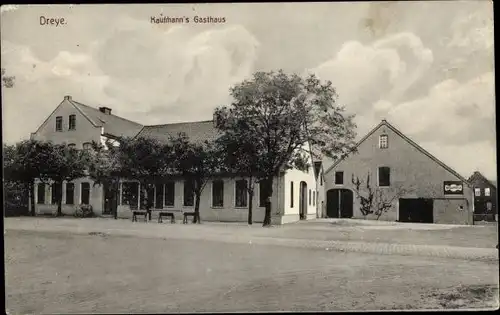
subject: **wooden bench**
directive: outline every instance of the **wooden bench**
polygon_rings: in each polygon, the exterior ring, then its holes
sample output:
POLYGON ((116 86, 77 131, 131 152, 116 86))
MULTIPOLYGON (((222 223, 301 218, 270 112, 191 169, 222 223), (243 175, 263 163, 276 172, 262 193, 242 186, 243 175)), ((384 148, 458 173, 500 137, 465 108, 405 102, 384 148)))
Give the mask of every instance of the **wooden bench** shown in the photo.
POLYGON ((133 223, 134 221, 137 222, 137 216, 139 216, 143 215, 144 217, 144 221, 147 222, 147 211, 133 211, 133 215, 132 219, 133 223))
POLYGON ((158 221, 158 223, 162 223, 163 222, 162 217, 170 217, 171 219, 171 223, 175 223, 175 218, 174 213, 168 212, 159 212, 158 221))
POLYGON ((183 214, 184 218, 183 219, 183 224, 187 224, 188 222, 188 218, 189 216, 193 217, 193 222, 196 214, 194 213, 196 212, 186 212, 184 213, 183 214))

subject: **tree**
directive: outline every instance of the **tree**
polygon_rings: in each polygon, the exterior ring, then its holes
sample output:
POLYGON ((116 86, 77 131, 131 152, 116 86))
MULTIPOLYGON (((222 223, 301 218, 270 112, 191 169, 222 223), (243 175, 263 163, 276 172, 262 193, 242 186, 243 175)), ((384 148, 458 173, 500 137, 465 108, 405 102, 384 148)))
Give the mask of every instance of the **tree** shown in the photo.
POLYGON ((35 180, 39 179, 43 181, 47 180, 46 174, 48 173, 48 165, 47 161, 51 161, 53 156, 53 144, 49 142, 45 142, 34 140, 25 140, 12 145, 3 145, 4 153, 3 157, 4 167, 4 177, 6 181, 14 182, 24 185, 26 194, 29 194, 30 214, 35 217, 35 206, 34 193, 35 180))
POLYGON ((70 182, 76 179, 88 176, 88 171, 89 159, 88 152, 84 150, 78 150, 66 144, 50 144, 50 158, 46 160, 46 166, 40 175, 42 180, 52 180, 55 188, 56 188, 57 216, 62 216, 62 193, 64 181, 70 182))
POLYGON ((409 192, 411 189, 406 189, 400 186, 379 188, 381 187, 373 187, 370 183, 370 174, 368 173, 365 183, 357 177, 355 178, 352 174, 352 182, 357 199, 360 201, 360 210, 364 218, 371 214, 375 215, 377 220, 379 219, 381 215, 389 210, 393 207, 393 203, 401 197, 409 192))
POLYGON ((177 137, 171 137, 173 152, 176 157, 174 164, 174 168, 177 175, 180 175, 188 181, 192 183, 192 192, 195 198, 195 210, 194 223, 201 223, 199 211, 200 211, 200 205, 201 195, 209 179, 225 172, 224 157, 221 147, 215 142, 204 141, 200 143, 191 142, 189 138, 184 133, 180 133, 177 137))
POLYGON ((259 155, 260 150, 259 143, 252 142, 252 137, 246 137, 246 135, 241 133, 242 129, 235 130, 230 130, 218 138, 217 140, 224 153, 224 163, 226 166, 231 177, 242 176, 248 180, 247 190, 249 195, 248 212, 248 217, 247 221, 250 226, 253 222, 253 200, 255 193, 255 184, 258 183, 264 182, 265 174, 261 168, 263 163, 257 160, 262 155, 259 155))
MULTIPOLYGON (((311 166, 309 162, 311 157, 319 158, 321 154, 334 159, 344 156, 354 150, 355 126, 353 120, 354 116, 345 114, 345 108, 336 104, 337 95, 330 81, 323 83, 313 75, 303 78, 295 74, 288 75, 281 71, 275 72, 256 72, 252 79, 243 81, 230 89, 230 93, 234 100, 230 105, 217 108, 215 112, 216 126, 224 134, 232 138, 234 143, 244 143, 249 142, 255 144, 259 150, 249 152, 247 159, 259 164, 257 168, 262 171, 262 177, 269 185, 269 197, 273 194, 273 179, 288 169, 293 168, 306 171, 311 166)), ((271 209, 267 206, 263 225, 268 226, 271 222, 271 209)))
MULTIPOLYGON (((119 148, 115 147, 109 140, 103 145, 96 142, 92 142, 92 150, 89 151, 89 177, 94 181, 94 185, 102 185, 102 186, 110 189, 115 196, 116 200, 119 198, 119 187, 120 181, 123 176, 123 169, 121 164, 119 148)), ((113 207, 113 215, 116 220, 118 215, 116 207, 113 207)))
POLYGON ((168 144, 163 144, 153 139, 140 137, 141 138, 121 138, 119 141, 120 145, 117 148, 117 155, 118 173, 124 178, 138 181, 143 193, 143 203, 149 216, 149 220, 151 220, 151 207, 153 206, 154 196, 151 192, 156 184, 160 184, 167 177, 172 175, 175 157, 173 153, 172 146, 168 144))
POLYGON ((5 75, 6 73, 6 72, 5 68, 1 68, 2 87, 9 88, 13 88, 15 84, 15 76, 9 76, 5 75))

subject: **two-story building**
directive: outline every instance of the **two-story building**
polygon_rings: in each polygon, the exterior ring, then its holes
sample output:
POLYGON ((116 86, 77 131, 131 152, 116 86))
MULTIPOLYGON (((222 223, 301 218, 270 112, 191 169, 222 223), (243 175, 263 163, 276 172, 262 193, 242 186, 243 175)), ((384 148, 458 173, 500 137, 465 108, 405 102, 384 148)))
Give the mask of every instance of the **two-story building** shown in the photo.
POLYGON ((493 221, 497 220, 497 190, 495 185, 478 171, 475 171, 469 179, 474 191, 474 219, 477 221, 493 221))
MULTIPOLYGON (((32 139, 70 144, 80 149, 89 149, 92 141, 105 143, 107 139, 113 139, 120 136, 133 137, 145 137, 165 141, 181 132, 185 132, 192 142, 217 139, 218 133, 212 120, 147 126, 111 114, 111 109, 106 107, 94 108, 75 101, 67 95, 32 136, 32 139)), ((310 170, 305 172, 295 169, 284 172, 273 181, 272 212, 272 224, 279 224, 317 217, 317 204, 321 195, 317 185, 320 175, 310 159, 310 170)), ((143 191, 137 181, 123 181, 120 185, 118 200, 104 187, 97 185, 88 177, 63 184, 63 214, 73 214, 76 207, 82 204, 91 204, 96 215, 110 215, 113 211, 113 207, 117 207, 119 217, 130 218, 133 210, 143 206, 143 191)), ((247 221, 249 197, 246 178, 229 177, 210 180, 202 192, 200 210, 201 220, 214 221, 239 221, 243 222, 247 221)), ((156 210, 165 209, 179 213, 179 219, 184 211, 191 212, 194 207, 194 197, 190 188, 191 182, 178 178, 158 185, 150 192, 155 196, 153 204, 153 217, 156 210)), ((57 209, 54 186, 37 182, 35 193, 37 213, 47 212, 52 213, 57 209)), ((253 203, 253 222, 262 222, 264 218, 265 186, 257 183, 253 203)))
POLYGON ((473 202, 473 194, 471 186, 466 179, 425 150, 385 120, 379 124, 357 143, 355 152, 349 154, 346 158, 335 161, 325 167, 326 217, 343 218, 361 218, 376 219, 377 215, 371 214, 364 215, 361 209, 360 195, 367 198, 371 195, 374 201, 372 205, 380 210, 382 202, 390 203, 388 207, 378 219, 391 221, 437 223, 464 224, 472 224, 473 202), (361 185, 357 189, 355 184, 359 178, 361 185), (369 182, 370 190, 366 187, 369 182))

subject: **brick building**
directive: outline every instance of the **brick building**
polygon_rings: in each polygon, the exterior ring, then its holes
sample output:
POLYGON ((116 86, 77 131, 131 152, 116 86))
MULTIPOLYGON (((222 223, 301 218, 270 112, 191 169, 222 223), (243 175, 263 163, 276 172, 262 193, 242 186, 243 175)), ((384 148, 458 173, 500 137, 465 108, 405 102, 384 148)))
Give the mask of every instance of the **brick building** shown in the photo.
MULTIPOLYGON (((325 167, 325 174, 326 208, 322 216, 327 217, 363 218, 353 179, 359 178, 362 183, 359 191, 363 196, 367 196, 366 182, 368 178, 375 194, 380 194, 386 201, 390 200, 391 207, 381 215, 380 220, 408 222, 417 222, 463 224, 472 224, 473 202, 473 195, 472 188, 466 179, 418 145, 386 121, 383 120, 356 144, 357 152, 352 154, 325 167)), ((367 215, 367 219, 374 219, 374 215, 367 215)))
MULTIPOLYGON (((33 139, 74 145, 77 149, 87 149, 92 141, 104 143, 120 136, 133 137, 146 137, 164 141, 180 132, 186 133, 192 141, 214 140, 218 135, 212 120, 205 121, 145 126, 112 114, 110 108, 104 107, 95 108, 75 101, 67 96, 32 135, 33 139)), ((274 180, 272 204, 272 224, 279 224, 317 217, 317 204, 321 195, 317 183, 322 184, 320 173, 322 169, 312 166, 306 173, 295 169, 284 172, 274 180)), ((132 181, 121 182, 118 201, 104 186, 96 185, 88 178, 82 178, 69 183, 64 183, 62 195, 63 213, 71 215, 80 204, 90 204, 97 215, 107 216, 113 213, 113 207, 117 207, 119 217, 127 218, 131 217, 131 210, 143 207, 142 192, 139 183, 132 181)), ((246 222, 248 213, 248 195, 245 178, 227 178, 210 180, 201 196, 200 212, 201 220, 214 221, 237 221, 246 222)), ((184 211, 191 212, 194 208, 194 199, 190 191, 188 182, 180 178, 171 180, 157 186, 150 192, 154 194, 153 219, 159 210, 166 209, 178 214, 179 219, 184 211)), ((35 190, 36 209, 38 213, 54 213, 57 209, 54 186, 41 183, 37 183, 35 190)), ((262 222, 264 218, 265 187, 257 184, 253 202, 253 214, 254 222, 262 222)))
POLYGON ((495 221, 497 213, 497 190, 495 185, 489 180, 480 173, 481 172, 476 171, 470 176, 469 181, 473 187, 474 191, 474 219, 477 221, 495 221))

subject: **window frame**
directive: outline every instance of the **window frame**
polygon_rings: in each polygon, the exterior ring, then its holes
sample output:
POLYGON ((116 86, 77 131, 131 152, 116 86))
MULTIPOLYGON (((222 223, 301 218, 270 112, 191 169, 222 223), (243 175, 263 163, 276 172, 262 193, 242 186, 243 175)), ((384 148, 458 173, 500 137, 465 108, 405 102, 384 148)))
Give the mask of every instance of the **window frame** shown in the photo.
POLYGON ((267 194, 268 182, 267 180, 262 180, 260 181, 259 182, 259 207, 265 207, 267 198, 266 194, 267 194), (263 198, 265 195, 266 197, 266 198, 263 198))
POLYGON ((389 144, 388 143, 388 135, 386 134, 383 134, 379 135, 379 149, 388 149, 389 144), (382 139, 385 139, 383 142, 382 139))
POLYGON ((75 200, 74 196, 75 192, 75 184, 71 182, 67 182, 69 183, 66 183, 65 188, 66 193, 65 196, 66 196, 65 200, 65 204, 68 205, 73 205, 75 204, 75 200), (68 196, 71 196, 71 203, 68 202, 68 196), (72 189, 68 189, 71 185, 72 189), (69 193, 71 190, 71 194, 69 193))
POLYGON ((88 182, 82 182, 80 186, 81 187, 80 192, 80 204, 85 205, 90 205, 91 197, 91 190, 90 183, 88 182), (84 198, 84 186, 88 185, 88 203, 84 203, 83 196, 84 198))
POLYGON ((234 181, 234 207, 237 208, 247 208, 248 206, 248 198, 249 200, 248 191, 248 181, 245 179, 239 179, 234 181), (243 196, 245 196, 244 203, 244 205, 238 205, 238 183, 244 182, 245 184, 245 186, 243 196))
POLYGON ((70 116, 69 114, 68 120, 69 118, 68 123, 68 130, 76 130, 76 116, 75 114, 71 114, 70 116), (73 121, 73 125, 72 127, 72 123, 73 121))
POLYGON ((195 200, 194 185, 194 181, 192 180, 184 180, 183 185, 183 204, 182 202, 183 207, 187 207, 190 208, 195 206, 195 200), (187 199, 186 196, 187 190, 186 192, 186 187, 188 187, 190 186, 186 184, 188 183, 192 185, 190 191, 192 200, 187 199), (187 204, 186 201, 191 201, 192 203, 191 205, 187 204))
POLYGON ((480 192, 482 191, 481 188, 477 187, 475 188, 474 189, 474 196, 476 197, 480 197, 482 193, 480 192))
POLYGON ((38 183, 37 186, 37 204, 45 204, 46 200, 46 184, 44 183, 38 183), (40 191, 41 189, 43 193, 41 194, 40 195, 40 191))
POLYGON ((224 181, 220 179, 216 179, 218 180, 212 180, 211 187, 211 207, 214 208, 224 208, 224 181), (219 184, 221 185, 221 191, 218 193, 221 193, 221 200, 220 198, 221 204, 215 205, 216 196, 215 193, 215 189, 213 188, 220 188, 215 186, 219 184))
POLYGON ((58 132, 62 132, 63 130, 63 116, 56 116, 55 127, 55 131, 58 132))
POLYGON ((334 176, 335 176, 334 179, 334 185, 344 185, 344 177, 345 179, 344 171, 335 171, 334 176), (337 180, 337 174, 340 174, 341 172, 342 179, 341 183, 338 183, 337 180))
POLYGON ((390 167, 386 166, 379 166, 377 172, 377 186, 383 188, 387 187, 391 187, 391 171, 390 167), (381 185, 381 170, 388 170, 388 185, 381 185))
POLYGON ((84 142, 82 145, 83 150, 87 150, 87 151, 91 149, 92 149, 92 143, 90 142, 84 142), (88 147, 85 146, 88 145, 88 147))
POLYGON ((490 197, 491 195, 491 189, 488 187, 484 189, 484 196, 486 197, 490 197))
POLYGON ((290 208, 294 208, 294 183, 292 180, 290 183, 290 208))
POLYGON ((174 207, 175 205, 175 192, 176 188, 175 181, 169 181, 164 184, 164 206, 165 208, 174 207), (171 191, 169 189, 169 185, 172 185, 172 190, 171 188, 172 194, 172 204, 168 203, 167 204, 168 198, 168 194, 166 193, 171 191))

